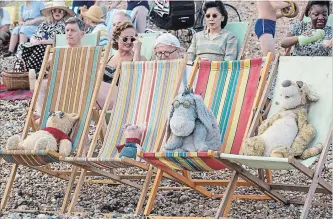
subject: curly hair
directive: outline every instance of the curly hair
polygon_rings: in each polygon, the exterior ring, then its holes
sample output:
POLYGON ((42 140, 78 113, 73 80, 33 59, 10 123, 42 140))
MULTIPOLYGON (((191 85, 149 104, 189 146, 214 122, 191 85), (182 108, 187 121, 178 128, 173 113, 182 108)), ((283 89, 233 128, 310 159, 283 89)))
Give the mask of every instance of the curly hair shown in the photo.
POLYGON ((131 28, 135 29, 132 23, 127 21, 123 22, 122 22, 116 25, 113 31, 112 36, 112 48, 116 50, 118 50, 118 44, 117 40, 118 40, 122 32, 126 29, 131 28))
POLYGON ((327 6, 328 12, 330 12, 330 1, 309 1, 305 9, 305 14, 303 14, 307 17, 309 16, 309 12, 310 12, 313 5, 319 5, 323 7, 323 6, 327 6))
POLYGON ((204 6, 203 9, 203 10, 205 14, 209 7, 210 8, 217 8, 220 13, 221 13, 224 18, 225 19, 221 22, 221 26, 222 30, 226 25, 228 20, 228 13, 222 1, 218 0, 214 1, 207 1, 204 6))

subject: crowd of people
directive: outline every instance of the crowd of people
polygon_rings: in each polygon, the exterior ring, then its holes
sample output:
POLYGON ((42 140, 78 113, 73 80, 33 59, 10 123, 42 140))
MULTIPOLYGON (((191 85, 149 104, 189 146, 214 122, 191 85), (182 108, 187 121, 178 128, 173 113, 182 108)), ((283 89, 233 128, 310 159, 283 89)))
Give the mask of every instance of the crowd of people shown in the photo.
MULTIPOLYGON (((15 55, 23 58, 28 69, 34 69, 38 72, 41 66, 46 46, 53 44, 56 34, 66 34, 67 47, 81 47, 81 39, 85 33, 99 33, 100 38, 99 45, 104 46, 111 41, 112 47, 116 52, 109 57, 104 76, 98 103, 102 107, 106 94, 113 77, 116 67, 120 61, 143 61, 147 59, 141 55, 142 44, 138 37, 139 33, 146 32, 146 21, 149 9, 148 1, 127 1, 127 10, 132 10, 132 17, 120 10, 112 15, 112 29, 108 29, 106 23, 106 16, 109 10, 116 7, 121 1, 106 2, 98 1, 73 1, 72 8, 67 7, 64 2, 54 1, 47 8, 42 1, 27 1, 20 6, 18 24, 11 32, 9 31, 10 19, 8 12, 4 9, 0 9, 0 45, 8 45, 8 51, 3 55, 6 57, 15 55)), ((228 13, 222 1, 206 1, 203 7, 203 11, 205 15, 205 30, 196 33, 193 37, 192 42, 187 51, 188 59, 193 62, 197 57, 211 61, 236 60, 238 56, 238 41, 234 33, 224 29, 228 22, 228 13)), ((310 17, 310 22, 299 20, 291 26, 290 30, 281 43, 281 47, 286 48, 295 47, 290 55, 299 56, 332 56, 332 27, 327 25, 328 17, 330 13, 330 1, 309 1, 303 16, 310 17), (323 29, 325 33, 323 39, 300 46, 299 36, 310 36, 315 29, 323 29)), ((275 53, 275 37, 276 20, 282 17, 294 18, 299 12, 299 6, 294 2, 295 11, 287 16, 282 14, 283 10, 291 7, 290 2, 278 1, 258 1, 257 5, 259 17, 255 25, 254 31, 258 38, 264 57, 269 52, 275 53)), ((186 52, 176 37, 169 33, 159 35, 155 42, 153 54, 155 60, 180 59, 186 52)))

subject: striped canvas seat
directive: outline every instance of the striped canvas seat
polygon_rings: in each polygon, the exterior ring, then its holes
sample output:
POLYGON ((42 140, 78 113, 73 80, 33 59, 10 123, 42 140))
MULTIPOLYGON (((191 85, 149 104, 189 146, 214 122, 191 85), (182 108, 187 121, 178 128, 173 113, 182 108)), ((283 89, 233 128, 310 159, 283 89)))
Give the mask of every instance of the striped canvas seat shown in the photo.
POLYGON ((116 104, 111 114, 110 122, 108 126, 103 146, 99 153, 98 157, 66 157, 64 161, 82 166, 89 166, 103 168, 116 168, 120 167, 133 166, 133 163, 127 163, 125 158, 118 158, 118 153, 116 149, 116 145, 125 144, 125 138, 121 129, 122 125, 127 124, 142 124, 146 123, 147 127, 143 137, 141 145, 144 151, 156 151, 159 144, 159 139, 163 138, 165 123, 171 104, 180 84, 181 79, 185 64, 183 60, 175 60, 171 61, 139 62, 124 62, 121 67, 119 91, 116 104))
MULTIPOLYGON (((275 88, 272 104, 268 117, 270 117, 280 110, 280 95, 281 85, 284 80, 301 81, 307 84, 316 92, 319 97, 318 101, 310 105, 308 116, 310 124, 312 124, 316 131, 316 136, 307 147, 311 147, 319 143, 324 144, 327 138, 332 132, 330 126, 333 119, 332 86, 332 57, 303 57, 285 56, 280 58, 279 69, 276 81, 277 85, 275 88), (318 71, 315 78, 313 76, 313 72, 318 71)), ((216 155, 221 161, 226 160, 236 163, 240 163, 255 169, 264 168, 275 170, 286 170, 295 169, 295 166, 293 165, 294 159, 251 156, 235 155, 223 154, 216 155)), ((299 160, 297 161, 306 167, 308 167, 314 163, 318 156, 314 156, 304 160, 299 160)))
MULTIPOLYGON (((78 113, 80 117, 70 137, 73 143, 73 152, 82 141, 82 136, 84 136, 90 123, 91 113, 89 110, 96 97, 93 97, 94 92, 96 93, 95 87, 99 83, 97 73, 103 48, 99 47, 64 48, 55 48, 52 63, 48 77, 48 82, 45 100, 41 118, 41 129, 46 127, 46 122, 48 118, 49 112, 60 110, 69 113, 78 113)), ((12 151, 0 150, 0 157, 4 158, 7 162, 30 166, 41 166, 50 163, 59 161, 59 154, 54 152, 46 151, 12 151)), ((26 126, 28 129, 30 120, 33 119, 32 113, 27 117, 32 116, 32 118, 27 118, 26 126)), ((39 92, 37 90, 34 94, 33 101, 39 92)))
MULTIPOLYGON (((196 86, 195 93, 202 96, 207 107, 210 108, 217 119, 222 139, 222 151, 225 153, 238 154, 248 125, 250 116, 253 110, 256 95, 258 88, 258 84, 261 73, 262 58, 248 60, 216 62, 201 61, 199 69, 198 81, 196 86)), ((183 153, 159 152, 157 153, 147 152, 142 155, 147 162, 159 167, 171 168, 179 170, 202 171, 208 171, 219 170, 225 168, 223 164, 213 157, 211 153, 207 152, 194 153, 194 152, 183 153)))

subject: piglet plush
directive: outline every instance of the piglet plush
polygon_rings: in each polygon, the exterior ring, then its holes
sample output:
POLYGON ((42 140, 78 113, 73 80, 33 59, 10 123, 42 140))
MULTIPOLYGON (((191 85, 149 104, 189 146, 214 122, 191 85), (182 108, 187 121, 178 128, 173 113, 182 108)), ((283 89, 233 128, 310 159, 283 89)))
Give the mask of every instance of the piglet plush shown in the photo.
POLYGON ((136 159, 136 155, 138 150, 141 151, 142 149, 140 145, 143 132, 144 132, 146 127, 145 125, 126 124, 122 126, 122 129, 124 133, 126 138, 125 140, 126 144, 118 145, 116 146, 119 154, 119 158, 124 157, 136 159))

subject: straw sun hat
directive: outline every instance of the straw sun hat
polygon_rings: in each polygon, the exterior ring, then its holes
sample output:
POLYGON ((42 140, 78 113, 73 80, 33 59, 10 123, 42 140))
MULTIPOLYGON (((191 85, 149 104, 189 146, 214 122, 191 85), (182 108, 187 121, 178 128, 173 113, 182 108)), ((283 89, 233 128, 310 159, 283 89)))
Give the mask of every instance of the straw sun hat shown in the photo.
POLYGON ((49 6, 41 10, 41 14, 44 16, 48 16, 54 8, 55 9, 59 9, 64 10, 69 16, 73 16, 76 14, 73 11, 66 6, 64 1, 55 1, 53 2, 51 3, 53 4, 49 4, 49 6))
POLYGON ((80 9, 82 12, 82 16, 87 18, 96 23, 106 22, 104 21, 106 20, 102 19, 103 15, 103 11, 101 7, 93 5, 87 11, 86 7, 81 7, 80 9))

